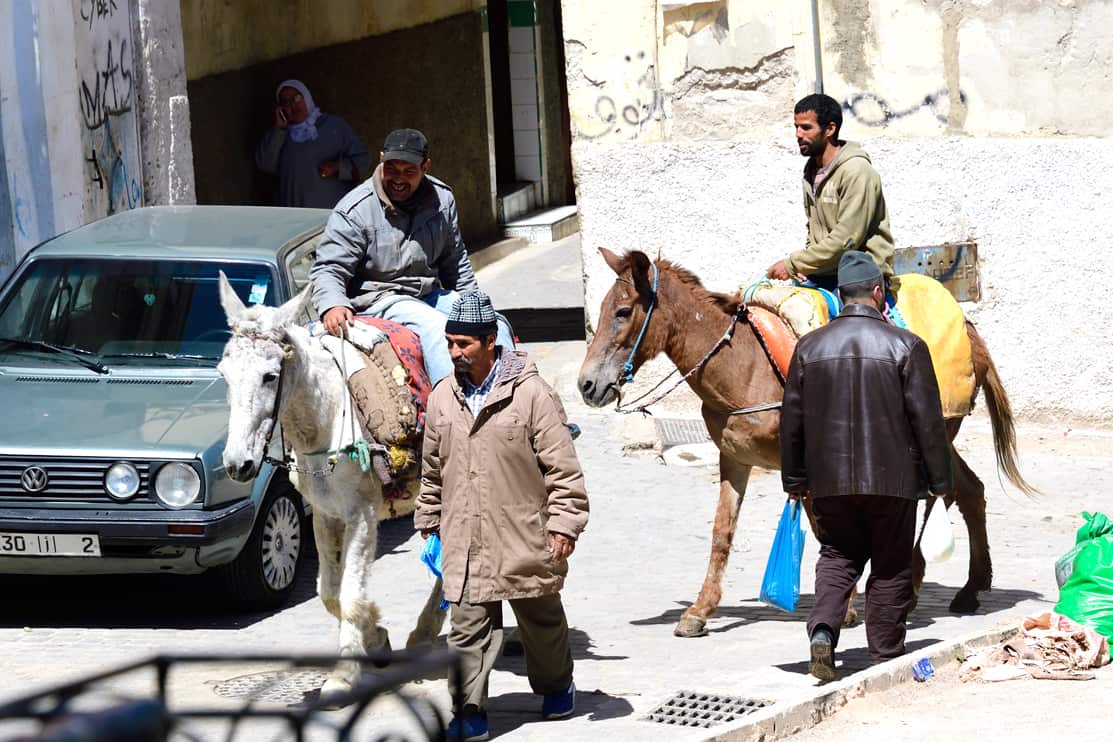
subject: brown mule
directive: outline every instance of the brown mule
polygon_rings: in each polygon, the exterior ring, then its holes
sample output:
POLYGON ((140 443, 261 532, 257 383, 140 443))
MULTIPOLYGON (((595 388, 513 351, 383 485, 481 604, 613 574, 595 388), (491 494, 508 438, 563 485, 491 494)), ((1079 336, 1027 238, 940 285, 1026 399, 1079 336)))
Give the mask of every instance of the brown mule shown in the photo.
MULTIPOLYGON (((737 297, 708 291, 694 274, 665 260, 652 261, 638 250, 621 256, 602 248, 600 252, 618 278, 603 300, 596 332, 579 373, 579 388, 585 403, 599 408, 616 400, 627 373, 624 365, 629 358, 634 372, 645 362, 663 352, 682 373, 692 370, 725 333, 740 305, 737 297), (654 296, 654 275, 658 285, 654 296)), ((784 388, 751 328, 739 321, 731 338, 686 379, 703 404, 701 412, 712 441, 719 448, 720 484, 708 569, 696 602, 683 613, 674 633, 683 637, 701 636, 721 600, 721 583, 737 523, 738 514, 752 466, 779 469, 779 410, 773 409, 733 415, 732 411, 779 402, 784 388)), ((957 502, 970 534, 969 578, 950 603, 952 612, 972 612, 979 606, 977 592, 991 588, 992 568, 986 531, 984 485, 952 447, 956 492, 945 503, 957 502)), ((985 389, 998 465, 1011 482, 1028 495, 1035 492, 1022 478, 1017 465, 1014 423, 1008 399, 986 347, 971 323, 966 324, 974 356, 976 388, 985 389)), ((923 582, 924 562, 917 552, 916 589, 923 582)), ((948 419, 948 431, 954 439, 962 419, 948 419)), ((852 595, 847 614, 848 625, 856 619, 852 595)), ((804 502, 814 533, 815 525, 809 502, 804 502)))

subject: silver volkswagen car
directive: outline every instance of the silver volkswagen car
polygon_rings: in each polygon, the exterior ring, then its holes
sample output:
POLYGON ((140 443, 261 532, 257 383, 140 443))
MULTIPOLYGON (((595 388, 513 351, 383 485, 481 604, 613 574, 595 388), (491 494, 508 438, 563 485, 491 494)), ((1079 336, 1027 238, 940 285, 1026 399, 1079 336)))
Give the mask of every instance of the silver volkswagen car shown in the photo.
POLYGON ((218 298, 218 274, 222 270, 245 302, 278 306, 306 284, 308 269, 329 211, 304 209, 202 206, 145 208, 117 214, 49 240, 29 252, 0 290, 0 574, 194 573, 218 569, 236 603, 248 609, 276 607, 290 595, 308 534, 303 503, 282 472, 268 465, 252 483, 240 484, 227 477, 221 463, 228 417, 225 383, 216 368, 229 332, 218 298))

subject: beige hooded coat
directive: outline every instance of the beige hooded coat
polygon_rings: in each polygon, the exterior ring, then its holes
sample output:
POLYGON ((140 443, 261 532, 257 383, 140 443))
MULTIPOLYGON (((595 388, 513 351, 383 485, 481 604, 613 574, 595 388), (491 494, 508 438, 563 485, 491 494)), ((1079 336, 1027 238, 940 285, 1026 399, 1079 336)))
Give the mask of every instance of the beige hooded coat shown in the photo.
POLYGON ((560 400, 523 353, 502 350, 500 374, 477 418, 472 416, 455 374, 437 383, 428 400, 423 455, 422 485, 413 522, 418 530, 440 529, 445 595, 448 601, 477 603, 542 596, 559 592, 568 570, 567 561, 553 562, 548 553, 548 531, 577 538, 586 526, 589 509, 584 480, 560 400), (469 594, 462 595, 466 577, 469 594))

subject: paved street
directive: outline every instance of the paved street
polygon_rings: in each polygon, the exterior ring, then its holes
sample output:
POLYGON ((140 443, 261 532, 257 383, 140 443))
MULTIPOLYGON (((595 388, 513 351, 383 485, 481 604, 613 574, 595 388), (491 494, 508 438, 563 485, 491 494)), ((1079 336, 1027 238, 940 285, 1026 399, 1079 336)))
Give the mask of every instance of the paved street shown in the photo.
MULTIPOLYGON (((664 467, 652 460, 621 456, 621 419, 612 413, 586 410, 573 391, 583 344, 573 342, 530 346, 547 378, 554 379, 573 419, 584 429, 578 443, 592 499, 592 521, 574 557, 564 596, 572 628, 578 695, 576 717, 558 724, 561 739, 698 739, 703 733, 645 722, 641 718, 677 691, 686 690, 775 701, 797 699, 814 685, 806 670, 803 619, 811 603, 815 542, 808 536, 800 609, 790 616, 757 603, 760 580, 783 500, 776 474, 759 473, 752 479, 724 588, 722 607, 706 638, 682 640, 671 636, 675 621, 695 595, 705 570, 716 489, 710 469, 664 467)), ((157 652, 332 652, 337 628, 313 595, 312 569, 305 571, 294 604, 273 615, 229 616, 204 579, 5 579, 0 634, 6 672, 0 676, 0 699, 157 652)), ((929 568, 925 590, 910 624, 909 647, 915 649, 1049 607, 1056 598, 1052 562, 1072 544, 1079 509, 1113 511, 1113 439, 1023 428, 1022 469, 1048 494, 1032 501, 996 483, 986 422, 973 418, 960 446, 989 489, 989 529, 995 564, 995 587, 976 616, 950 616, 946 605, 966 576, 965 533, 959 528, 955 559, 929 568)), ((382 525, 381 553, 372 580, 394 646, 402 646, 431 582, 418 559, 420 541, 406 519, 382 525)), ((499 664, 491 679, 492 732, 511 739, 551 739, 557 723, 537 720, 538 699, 529 692, 521 657, 507 656, 499 664)), ((175 699, 192 703, 227 703, 225 682, 260 669, 200 666, 172 679, 175 699)), ((841 672, 865 666, 864 631, 858 626, 842 634, 841 672)), ((444 681, 430 681, 416 689, 446 704, 444 681)))

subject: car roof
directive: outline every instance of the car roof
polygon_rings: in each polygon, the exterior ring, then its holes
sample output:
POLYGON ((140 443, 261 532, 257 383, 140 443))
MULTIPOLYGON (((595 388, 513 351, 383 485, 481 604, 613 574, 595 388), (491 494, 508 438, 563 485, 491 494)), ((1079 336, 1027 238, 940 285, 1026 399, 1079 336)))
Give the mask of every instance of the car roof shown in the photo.
POLYGON ((228 259, 262 260, 273 263, 282 247, 321 230, 331 212, 325 209, 206 205, 202 206, 151 206, 125 211, 96 221, 60 235, 36 247, 28 257, 79 256, 105 256, 129 258, 228 259))

